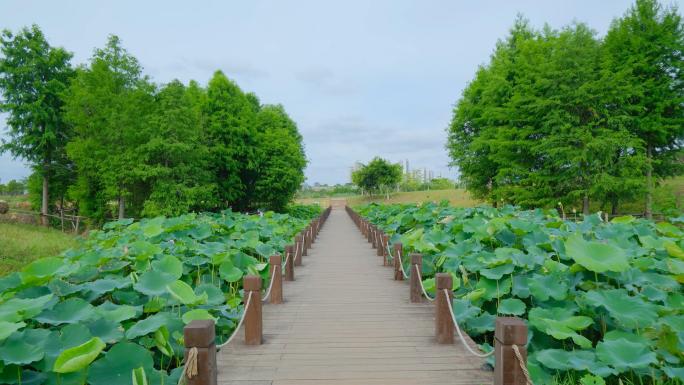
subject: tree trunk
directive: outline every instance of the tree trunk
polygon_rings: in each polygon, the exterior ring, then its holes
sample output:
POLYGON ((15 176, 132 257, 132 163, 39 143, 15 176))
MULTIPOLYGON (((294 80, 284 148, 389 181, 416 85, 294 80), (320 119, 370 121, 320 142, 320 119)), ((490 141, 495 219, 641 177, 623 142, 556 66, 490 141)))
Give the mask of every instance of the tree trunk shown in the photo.
POLYGON ((119 195, 119 202, 118 219, 124 219, 125 217, 125 200, 123 196, 124 195, 119 195))
POLYGON ((617 197, 616 196, 611 198, 611 215, 615 216, 618 215, 618 207, 619 201, 617 197))
POLYGON ((47 173, 47 167, 45 167, 43 178, 42 194, 41 211, 41 224, 44 226, 48 226, 49 221, 47 216, 48 212, 49 192, 49 183, 47 173))
POLYGON ((590 203, 588 194, 586 192, 583 197, 583 214, 586 216, 590 215, 590 210, 589 203, 590 203))
POLYGON ((648 219, 652 219, 652 198, 653 191, 652 168, 652 146, 649 144, 647 147, 647 171, 646 176, 647 182, 647 186, 645 210, 645 217, 648 219))

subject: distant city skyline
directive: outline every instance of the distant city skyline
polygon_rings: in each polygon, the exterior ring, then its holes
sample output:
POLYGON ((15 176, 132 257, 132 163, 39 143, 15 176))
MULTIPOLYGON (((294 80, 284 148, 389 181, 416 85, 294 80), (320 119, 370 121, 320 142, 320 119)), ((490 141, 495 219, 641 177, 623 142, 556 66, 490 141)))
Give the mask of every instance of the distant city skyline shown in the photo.
MULTIPOLYGON (((103 46, 109 33, 118 35, 126 49, 140 60, 145 72, 156 82, 165 83, 177 78, 185 82, 193 79, 205 85, 215 70, 222 70, 245 90, 255 92, 263 103, 281 103, 299 126, 310 163, 305 171, 308 183, 344 183, 349 181, 349 167, 356 161, 367 162, 376 156, 395 161, 406 159, 451 179, 457 178, 457 170, 448 167, 449 159, 445 146, 446 132, 454 105, 480 65, 487 63, 497 41, 505 38, 517 14, 523 14, 536 29, 547 23, 557 29, 574 21, 585 22, 602 36, 614 18, 621 16, 633 2, 628 0, 595 1, 489 0, 474 2, 441 0, 430 2, 399 0, 325 2, 313 1, 185 2, 181 1, 147 2, 124 0, 118 2, 6 0, 0 3, 0 26, 14 31, 34 23, 40 26, 52 45, 61 46, 74 53, 74 65, 86 64, 94 48, 103 46)), ((31 172, 22 161, 5 154, 0 157, 0 180, 21 179, 31 172)), ((5 138, 4 119, 0 116, 0 138, 5 138)), ((682 6, 684 0, 662 2, 682 6)))

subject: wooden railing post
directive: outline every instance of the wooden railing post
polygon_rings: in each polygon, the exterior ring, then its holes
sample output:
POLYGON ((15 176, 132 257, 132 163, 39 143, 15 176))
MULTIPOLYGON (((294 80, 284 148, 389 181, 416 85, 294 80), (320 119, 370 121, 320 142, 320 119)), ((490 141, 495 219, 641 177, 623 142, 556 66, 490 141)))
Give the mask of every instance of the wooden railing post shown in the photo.
POLYGON ((402 243, 398 242, 394 244, 394 254, 393 259, 394 259, 393 263, 394 269, 394 280, 399 280, 399 281, 403 280, 402 265, 401 266, 402 261, 401 257, 403 249, 402 248, 402 243))
POLYGON ((436 341, 441 344, 452 344, 454 341, 454 327, 447 301, 452 301, 453 296, 452 289, 453 282, 451 274, 445 273, 437 273, 435 276, 436 291, 435 296, 435 331, 436 341), (447 299, 443 292, 447 288, 450 297, 447 299))
POLYGON ((245 345, 261 345, 263 333, 262 314, 262 307, 261 292, 262 280, 260 276, 250 275, 246 275, 243 281, 243 285, 245 298, 251 294, 251 299, 247 309, 244 321, 245 335, 245 345))
POLYGON ((185 353, 186 363, 190 349, 197 348, 197 375, 191 378, 186 378, 188 385, 217 385, 217 370, 216 355, 217 349, 215 343, 215 324, 213 320, 192 320, 184 329, 184 337, 185 353))
POLYGON ((412 253, 411 256, 410 273, 409 271, 410 279, 410 301, 413 303, 419 303, 423 301, 422 296, 421 284, 422 276, 422 254, 416 253, 412 253))
POLYGON ((269 261, 270 268, 269 273, 272 278, 273 282, 271 287, 271 291, 269 301, 272 304, 282 304, 283 302, 282 270, 282 259, 281 255, 278 254, 270 256, 269 261))
POLYGON ((309 239, 309 227, 308 227, 303 230, 303 245, 302 254, 303 256, 307 256, 308 255, 309 239))
POLYGON ((294 253, 295 245, 285 245, 285 256, 286 260, 285 267, 285 281, 295 281, 294 274, 294 261, 295 257, 294 253))
POLYGON ((388 254, 389 236, 387 235, 383 235, 383 255, 382 253, 383 259, 383 266, 387 266, 388 264, 388 254))
POLYGON ((512 345, 516 345, 523 358, 525 368, 527 365, 527 348, 526 350, 528 328, 522 319, 515 317, 497 317, 495 323, 495 352, 494 385, 526 385, 526 378, 521 368, 512 345))
POLYGON ((384 237, 384 232, 382 232, 381 229, 378 233, 376 241, 377 243, 377 248, 376 255, 379 256, 383 256, 384 254, 383 249, 384 251, 383 242, 385 235, 384 237))
POLYGON ((302 256, 303 250, 302 252, 303 244, 303 235, 299 234, 295 236, 295 246, 294 265, 297 266, 301 266, 302 262, 302 256))

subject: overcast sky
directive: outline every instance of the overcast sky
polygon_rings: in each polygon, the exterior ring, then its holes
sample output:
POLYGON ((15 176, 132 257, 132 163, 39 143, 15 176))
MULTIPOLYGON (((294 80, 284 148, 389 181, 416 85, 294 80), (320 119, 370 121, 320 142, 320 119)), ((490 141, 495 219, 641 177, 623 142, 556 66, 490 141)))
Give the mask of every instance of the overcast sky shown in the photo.
MULTIPOLYGON (((306 1, 139 1, 56 1, 2 0, 0 4, 0 27, 14 30, 35 23, 41 27, 52 45, 61 46, 74 53, 74 63, 86 63, 95 47, 103 46, 109 33, 118 35, 127 49, 140 60, 146 71, 156 82, 164 83, 176 78, 186 82, 192 78, 205 85, 215 70, 220 69, 247 91, 255 92, 263 103, 281 103, 296 122, 304 138, 309 164, 306 173, 308 183, 343 183, 349 181, 349 170, 355 161, 365 162, 377 155, 395 161, 409 160, 410 166, 433 170, 436 176, 456 177, 457 171, 448 167, 445 128, 449 122, 453 106, 480 64, 487 62, 497 40, 505 37, 517 13, 522 13, 538 28, 547 23, 556 28, 575 21, 586 22, 600 34, 604 34, 612 19, 623 14, 632 2, 628 0, 584 0, 568 1, 526 0, 473 1, 469 0, 417 1, 382 0, 306 1)), ((7 154, 0 157, 0 181, 28 176, 28 168, 19 160, 12 160, 7 154)), ((684 0, 666 1, 682 7, 684 0)), ((0 132, 4 131, 4 119, 0 118, 0 132)))

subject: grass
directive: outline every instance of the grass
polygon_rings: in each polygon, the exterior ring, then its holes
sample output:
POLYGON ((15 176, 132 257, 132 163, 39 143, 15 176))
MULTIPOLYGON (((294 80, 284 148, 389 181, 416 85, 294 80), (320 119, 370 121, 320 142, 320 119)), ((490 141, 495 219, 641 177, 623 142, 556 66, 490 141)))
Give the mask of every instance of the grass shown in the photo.
POLYGON ((20 269, 32 261, 38 258, 58 255, 63 251, 77 244, 76 238, 71 235, 65 234, 58 230, 26 224, 10 223, 6 223, 0 222, 0 276, 1 276, 20 269))
POLYGON ((8 195, 0 195, 0 200, 8 202, 9 206, 14 209, 30 210, 31 208, 29 200, 28 195, 16 195, 12 196, 8 195))
POLYGON ((346 199, 348 205, 352 206, 364 204, 372 202, 383 203, 418 203, 423 202, 448 200, 453 205, 459 207, 467 207, 476 205, 480 202, 471 198, 468 192, 462 189, 449 189, 445 190, 439 190, 402 192, 391 194, 388 200, 385 196, 353 196, 337 198, 303 198, 295 200, 297 203, 306 204, 313 204, 317 203, 324 207, 329 205, 331 199, 346 199))

